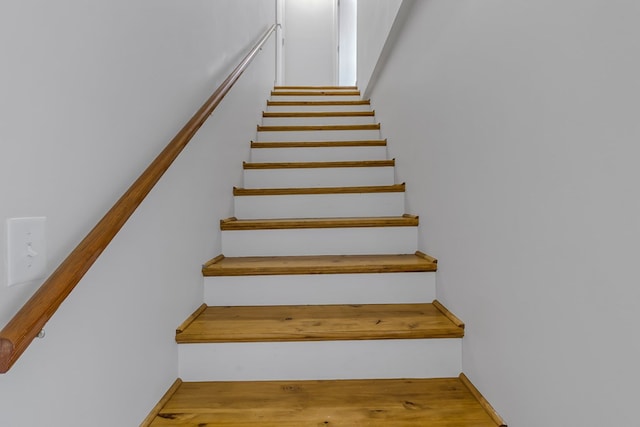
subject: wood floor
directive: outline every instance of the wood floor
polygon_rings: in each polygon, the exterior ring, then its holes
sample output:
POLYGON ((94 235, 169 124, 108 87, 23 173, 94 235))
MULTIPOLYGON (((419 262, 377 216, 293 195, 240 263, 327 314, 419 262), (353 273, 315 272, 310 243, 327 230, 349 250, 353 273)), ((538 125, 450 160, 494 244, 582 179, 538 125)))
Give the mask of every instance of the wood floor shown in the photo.
POLYGON ((319 426, 352 427, 356 426, 385 427, 423 426, 436 427, 494 427, 503 425, 499 418, 494 418, 482 404, 486 403, 462 375, 461 378, 368 380, 247 382, 201 382, 179 383, 175 392, 167 399, 147 425, 151 427, 170 426, 226 427, 249 426, 272 427, 314 427, 319 426))

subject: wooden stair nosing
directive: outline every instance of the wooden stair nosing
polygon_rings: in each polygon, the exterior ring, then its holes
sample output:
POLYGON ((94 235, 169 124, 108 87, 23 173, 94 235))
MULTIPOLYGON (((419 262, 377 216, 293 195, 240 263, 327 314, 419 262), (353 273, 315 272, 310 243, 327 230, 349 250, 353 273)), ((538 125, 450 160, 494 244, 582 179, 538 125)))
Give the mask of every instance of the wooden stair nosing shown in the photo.
POLYGON ((311 112, 263 112, 263 118, 297 118, 340 117, 375 117, 375 111, 371 111, 345 111, 311 112))
POLYGON ((176 329, 176 333, 181 333, 207 308, 207 305, 203 303, 179 326, 176 329))
POLYGON ((465 324, 456 316, 437 300, 434 300, 432 303, 435 307, 453 323, 457 326, 463 329, 465 328, 465 324))
POLYGON ((364 140, 342 141, 303 141, 281 142, 259 142, 251 141, 251 148, 259 149, 282 148, 324 148, 347 147, 362 147, 383 146, 387 146, 387 139, 381 140, 364 140))
POLYGON ((324 131, 339 131, 372 130, 380 130, 381 128, 380 122, 376 124, 367 124, 345 125, 296 125, 274 126, 269 126, 257 125, 257 132, 301 132, 324 131))
POLYGON ((233 187, 233 196, 258 196, 281 195, 305 195, 328 194, 357 194, 380 193, 386 193, 405 192, 405 183, 386 186, 368 186, 346 187, 320 187, 298 188, 241 188, 233 187))
POLYGON ((219 221, 221 231, 247 230, 265 230, 288 229, 332 228, 397 227, 415 227, 419 225, 419 216, 405 215, 401 217, 360 217, 326 218, 264 219, 238 219, 233 217, 219 221))
POLYGON ((229 306, 225 307, 209 306, 183 331, 176 334, 176 342, 181 343, 269 342, 404 339, 463 338, 464 330, 453 323, 432 304, 415 304, 318 305, 254 306, 229 306))
POLYGON ((395 167, 395 159, 390 160, 374 160, 352 161, 339 161, 317 162, 258 162, 254 163, 250 162, 243 162, 243 169, 247 170, 260 169, 301 169, 324 168, 338 168, 361 167, 395 167))
POLYGON ((438 260, 435 258, 429 255, 428 255, 421 251, 416 251, 416 256, 418 256, 428 261, 429 262, 436 264, 438 263, 438 260))
POLYGON ((453 427, 465 426, 484 427, 497 427, 495 421, 490 418, 460 378, 431 378, 423 379, 331 380, 255 381, 184 382, 169 401, 164 402, 152 427, 175 425, 245 427, 249 425, 258 425, 266 427, 332 426, 406 427, 411 426, 453 427))
POLYGON ((428 261, 417 254, 363 255, 326 255, 304 256, 236 257, 227 258, 221 255, 209 261, 203 265, 202 272, 204 277, 223 276, 285 275, 323 274, 392 273, 415 272, 433 272, 437 270, 437 263, 428 261))
POLYGON ((271 96, 336 96, 360 96, 360 90, 322 90, 316 91, 294 90, 289 90, 287 91, 271 91, 271 96))
POLYGON ((370 105, 370 100, 365 100, 330 101, 279 101, 267 100, 267 106, 343 106, 366 105, 370 105))

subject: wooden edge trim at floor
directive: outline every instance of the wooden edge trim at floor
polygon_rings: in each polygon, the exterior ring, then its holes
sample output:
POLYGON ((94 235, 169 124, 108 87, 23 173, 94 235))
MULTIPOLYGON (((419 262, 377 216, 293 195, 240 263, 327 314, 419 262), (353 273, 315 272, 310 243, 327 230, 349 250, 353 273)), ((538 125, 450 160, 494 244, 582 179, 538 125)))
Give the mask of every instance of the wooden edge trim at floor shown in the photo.
POLYGON ((167 403, 173 396, 177 391, 182 384, 181 378, 177 378, 160 400, 154 407, 145 419, 140 425, 140 427, 146 427, 150 426, 154 419, 158 416, 160 412, 167 403))
POLYGON ((370 100, 368 99, 366 100, 360 100, 338 101, 277 101, 267 100, 267 106, 336 106, 359 105, 370 105, 370 100))
POLYGON ((465 326, 464 322, 452 313, 444 306, 438 301, 434 300, 432 303, 437 309, 453 323, 457 326, 464 330, 465 326))
POLYGON ((203 304, 196 309, 177 329, 176 327, 176 334, 179 334, 183 332, 205 309, 206 311, 207 305, 203 303, 203 304))
POLYGON ((468 378, 464 373, 460 373, 459 378, 491 418, 499 427, 507 427, 507 426, 501 417, 479 391, 471 382, 468 378))
POLYGON ((323 148, 340 147, 387 146, 387 139, 383 140, 364 140, 342 141, 311 141, 307 142, 303 141, 283 142, 259 142, 251 141, 251 148, 261 149, 280 148, 323 148))
POLYGON ((233 187, 233 196, 259 196, 282 195, 308 195, 331 194, 352 194, 375 193, 390 193, 405 192, 405 183, 387 186, 372 186, 350 187, 321 187, 299 188, 241 188, 233 187))
POLYGON ((250 220, 224 219, 220 221, 220 227, 221 231, 250 230, 302 229, 315 228, 354 228, 377 227, 410 227, 419 225, 419 219, 416 215, 411 217, 365 217, 343 218, 310 218, 276 219, 260 219, 250 220))
POLYGON ((377 160, 355 161, 318 162, 276 162, 254 163, 243 162, 243 169, 247 170, 250 169, 297 169, 320 168, 337 168, 360 167, 395 167, 395 159, 390 160, 377 160))
POLYGON ((315 112, 267 112, 263 111, 262 116, 265 118, 300 118, 333 117, 371 117, 375 116, 375 110, 370 111, 337 111, 315 112))
POLYGON ((438 260, 437 259, 426 254, 420 251, 416 251, 415 254, 415 255, 424 259, 434 264, 438 264, 438 260))
POLYGON ((280 126, 267 126, 257 125, 257 132, 275 132, 318 131, 337 131, 360 130, 380 130, 381 126, 379 122, 375 124, 341 125, 302 125, 298 126, 294 125, 280 126))

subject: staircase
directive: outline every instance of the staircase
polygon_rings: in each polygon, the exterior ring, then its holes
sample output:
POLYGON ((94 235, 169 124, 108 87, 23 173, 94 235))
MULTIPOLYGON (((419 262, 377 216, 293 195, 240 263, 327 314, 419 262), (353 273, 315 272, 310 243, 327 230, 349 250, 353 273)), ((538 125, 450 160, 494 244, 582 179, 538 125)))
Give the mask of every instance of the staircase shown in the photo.
POLYGON ((235 217, 220 220, 223 253, 204 265, 204 304, 177 329, 180 377, 142 425, 147 426, 503 426, 502 420, 462 373, 461 344, 465 325, 435 299, 436 260, 418 250, 417 233, 419 218, 404 211, 405 184, 395 184, 394 160, 387 158, 386 142, 369 104, 354 87, 275 87, 251 148, 251 161, 243 164, 244 188, 234 188, 235 217))

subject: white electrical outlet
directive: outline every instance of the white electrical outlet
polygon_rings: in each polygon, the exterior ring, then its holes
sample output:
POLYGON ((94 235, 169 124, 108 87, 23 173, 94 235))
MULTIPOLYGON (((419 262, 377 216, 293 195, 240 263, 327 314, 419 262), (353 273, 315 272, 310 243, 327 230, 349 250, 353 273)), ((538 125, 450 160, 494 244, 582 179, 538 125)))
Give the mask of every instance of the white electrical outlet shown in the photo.
POLYGON ((46 272, 47 259, 46 261, 45 217, 35 217, 31 218, 13 218, 7 220, 8 264, 8 286, 31 282, 43 278, 46 272))

